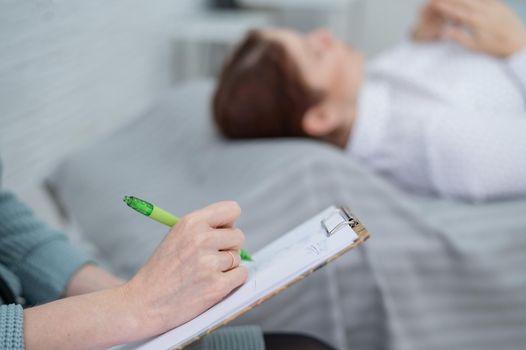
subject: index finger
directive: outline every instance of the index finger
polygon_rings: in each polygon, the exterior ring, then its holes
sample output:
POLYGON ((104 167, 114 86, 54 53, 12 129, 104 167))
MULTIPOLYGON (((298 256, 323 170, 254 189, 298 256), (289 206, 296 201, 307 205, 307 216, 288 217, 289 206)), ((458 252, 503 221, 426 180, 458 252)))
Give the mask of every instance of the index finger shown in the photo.
POLYGON ((475 12, 481 9, 486 4, 481 0, 432 0, 430 1, 434 4, 438 4, 442 3, 444 4, 448 4, 455 8, 463 10, 469 12, 475 12))
POLYGON ((239 217, 241 213, 241 209, 238 203, 233 201, 224 201, 222 202, 214 203, 198 211, 196 214, 208 224, 211 228, 233 227, 235 222, 239 217))
POLYGON ((476 13, 475 15, 476 8, 470 6, 474 3, 471 1, 460 0, 456 1, 447 1, 441 0, 439 1, 434 1, 434 8, 444 16, 459 22, 465 25, 469 25, 470 26, 474 24, 476 20, 476 13))

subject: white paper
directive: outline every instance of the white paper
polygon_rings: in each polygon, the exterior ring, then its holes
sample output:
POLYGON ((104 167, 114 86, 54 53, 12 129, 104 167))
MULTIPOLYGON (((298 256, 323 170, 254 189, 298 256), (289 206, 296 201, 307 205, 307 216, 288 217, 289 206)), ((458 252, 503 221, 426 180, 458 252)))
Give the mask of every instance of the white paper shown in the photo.
POLYGON ((347 224, 329 238, 320 221, 326 218, 326 223, 329 228, 334 228, 345 219, 339 214, 334 215, 336 208, 330 207, 311 219, 265 247, 252 256, 254 261, 245 264, 250 272, 248 281, 225 299, 194 319, 164 334, 143 343, 120 347, 120 349, 154 350, 163 349, 172 349, 181 345, 248 307, 263 297, 270 294, 293 280, 304 273, 320 265, 330 257, 336 255, 355 241, 358 236, 347 224))

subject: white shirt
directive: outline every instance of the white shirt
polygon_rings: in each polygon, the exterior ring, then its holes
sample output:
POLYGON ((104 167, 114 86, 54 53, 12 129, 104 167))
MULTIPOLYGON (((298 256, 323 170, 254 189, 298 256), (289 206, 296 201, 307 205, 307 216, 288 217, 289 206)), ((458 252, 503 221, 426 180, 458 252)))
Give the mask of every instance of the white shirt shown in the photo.
POLYGON ((357 116, 348 146, 349 153, 366 165, 409 191, 477 201, 482 200, 526 196, 526 49, 507 61, 468 51, 452 43, 434 43, 426 44, 407 42, 375 60, 369 65, 366 79, 359 97, 357 116))

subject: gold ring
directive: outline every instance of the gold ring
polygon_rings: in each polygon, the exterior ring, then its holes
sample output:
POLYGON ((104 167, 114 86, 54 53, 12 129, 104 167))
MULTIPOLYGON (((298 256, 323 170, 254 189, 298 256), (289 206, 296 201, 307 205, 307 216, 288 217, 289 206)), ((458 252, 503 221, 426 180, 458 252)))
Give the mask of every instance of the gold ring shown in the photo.
POLYGON ((233 269, 235 264, 235 260, 236 260, 234 255, 231 251, 227 251, 227 253, 229 253, 231 257, 232 261, 231 259, 231 266, 227 269, 229 270, 233 269))

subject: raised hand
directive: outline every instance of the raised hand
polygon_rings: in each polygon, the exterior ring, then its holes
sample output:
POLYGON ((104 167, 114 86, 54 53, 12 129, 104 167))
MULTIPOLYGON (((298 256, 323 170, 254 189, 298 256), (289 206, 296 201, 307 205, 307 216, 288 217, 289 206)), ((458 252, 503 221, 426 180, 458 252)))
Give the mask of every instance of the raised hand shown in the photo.
POLYGON ((418 20, 417 24, 412 33, 412 38, 417 41, 432 41, 440 39, 442 30, 446 22, 446 20, 442 14, 434 7, 431 1, 428 1, 422 8, 420 12, 420 16, 418 20))
POLYGON ((448 39, 454 40, 464 47, 499 57, 507 57, 516 53, 526 46, 526 28, 516 14, 502 2, 497 0, 431 0, 430 4, 434 10, 438 12, 444 17, 460 25, 461 26, 454 26, 450 25, 445 27, 442 36, 448 39))

